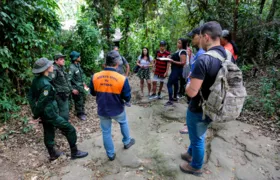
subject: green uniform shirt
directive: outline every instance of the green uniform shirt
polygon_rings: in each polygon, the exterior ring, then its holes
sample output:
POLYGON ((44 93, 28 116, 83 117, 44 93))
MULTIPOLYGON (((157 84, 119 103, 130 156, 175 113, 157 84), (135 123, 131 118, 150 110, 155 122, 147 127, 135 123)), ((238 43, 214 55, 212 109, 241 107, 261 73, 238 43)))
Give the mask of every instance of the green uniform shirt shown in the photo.
POLYGON ((28 96, 28 100, 31 107, 34 118, 36 118, 40 117, 44 120, 45 119, 52 119, 57 117, 58 115, 58 108, 56 100, 55 102, 55 97, 56 93, 55 88, 51 85, 50 80, 52 79, 48 77, 43 75, 37 75, 33 80, 32 85, 29 91, 28 96))
POLYGON ((54 70, 52 74, 51 72, 52 82, 52 83, 55 88, 57 92, 62 92, 67 94, 69 96, 72 91, 72 86, 70 81, 69 80, 68 74, 65 72, 65 68, 60 66, 56 64, 54 64, 54 70))
POLYGON ((75 64, 76 63, 73 63, 70 65, 69 76, 73 89, 77 89, 80 93, 84 92, 84 86, 83 75, 84 75, 79 63, 75 64))

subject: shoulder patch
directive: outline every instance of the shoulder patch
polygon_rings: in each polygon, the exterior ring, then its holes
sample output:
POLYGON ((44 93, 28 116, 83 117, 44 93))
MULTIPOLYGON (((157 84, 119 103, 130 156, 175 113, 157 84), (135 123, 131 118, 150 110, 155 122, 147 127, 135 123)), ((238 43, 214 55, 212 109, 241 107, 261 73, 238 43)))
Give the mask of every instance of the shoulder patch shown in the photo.
POLYGON ((45 95, 43 96, 47 96, 48 94, 48 90, 44 90, 43 94, 45 95))

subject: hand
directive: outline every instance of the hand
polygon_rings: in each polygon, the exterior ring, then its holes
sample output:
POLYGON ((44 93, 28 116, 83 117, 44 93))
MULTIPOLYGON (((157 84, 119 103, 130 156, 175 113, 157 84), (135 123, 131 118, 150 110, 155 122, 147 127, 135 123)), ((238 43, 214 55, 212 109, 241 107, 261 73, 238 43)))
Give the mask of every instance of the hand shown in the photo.
POLYGON ((73 89, 72 92, 74 95, 78 95, 79 93, 79 91, 75 89, 73 89))
POLYGON ((164 77, 167 77, 168 72, 165 72, 164 75, 164 77))
POLYGON ((192 51, 188 46, 187 51, 187 53, 190 58, 192 54, 192 51))
POLYGON ((124 106, 131 107, 131 103, 129 102, 125 102, 124 104, 126 105, 124 106))

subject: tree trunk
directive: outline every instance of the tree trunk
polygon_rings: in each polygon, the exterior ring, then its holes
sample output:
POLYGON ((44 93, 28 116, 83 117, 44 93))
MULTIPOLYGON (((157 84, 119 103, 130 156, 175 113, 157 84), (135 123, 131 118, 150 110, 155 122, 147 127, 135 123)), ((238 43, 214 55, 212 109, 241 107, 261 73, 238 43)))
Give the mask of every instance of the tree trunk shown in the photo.
POLYGON ((262 13, 264 6, 266 0, 260 0, 260 9, 259 14, 263 14, 262 13))
POLYGON ((238 14, 239 0, 236 0, 235 2, 234 17, 233 16, 234 20, 233 18, 234 23, 234 27, 232 35, 232 38, 235 42, 236 40, 237 29, 238 23, 238 14))
POLYGON ((276 10, 277 10, 278 6, 277 8, 278 3, 277 5, 277 0, 273 0, 271 5, 269 13, 266 20, 268 22, 272 21, 276 10))
POLYGON ((128 17, 127 16, 125 25, 124 38, 124 55, 127 57, 129 57, 128 54, 129 56, 128 51, 129 53, 128 49, 128 45, 127 47, 128 43, 127 42, 129 30, 130 22, 130 18, 128 17))

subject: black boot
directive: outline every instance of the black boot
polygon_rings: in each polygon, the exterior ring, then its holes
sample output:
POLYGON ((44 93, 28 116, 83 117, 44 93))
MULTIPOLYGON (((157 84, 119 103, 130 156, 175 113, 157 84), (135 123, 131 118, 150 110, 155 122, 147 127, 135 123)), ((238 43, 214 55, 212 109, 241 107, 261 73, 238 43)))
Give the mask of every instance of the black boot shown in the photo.
POLYGON ((56 160, 56 159, 62 155, 63 155, 63 152, 58 151, 56 150, 52 147, 48 147, 47 149, 49 153, 50 157, 50 159, 49 157, 50 161, 56 160))
POLYGON ((75 146, 71 148, 71 158, 73 159, 86 157, 88 154, 88 152, 85 152, 78 150, 77 146, 75 146))

